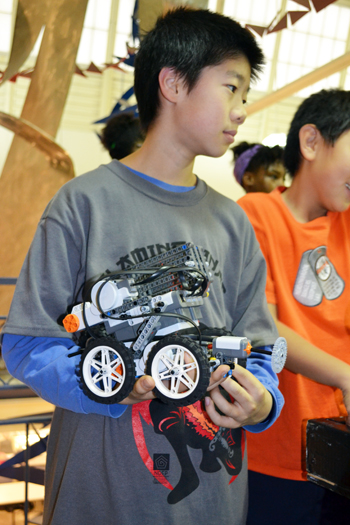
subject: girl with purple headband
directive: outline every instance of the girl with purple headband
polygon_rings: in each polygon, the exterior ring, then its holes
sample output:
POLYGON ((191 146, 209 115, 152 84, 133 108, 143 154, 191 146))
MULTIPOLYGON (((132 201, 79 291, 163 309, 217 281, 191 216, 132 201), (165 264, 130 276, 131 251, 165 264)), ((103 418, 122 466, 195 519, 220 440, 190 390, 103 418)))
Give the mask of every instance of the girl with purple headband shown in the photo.
POLYGON ((242 142, 232 148, 235 166, 234 169, 234 175, 237 181, 244 189, 247 193, 256 192, 260 192, 269 193, 277 187, 284 185, 285 169, 283 162, 283 148, 279 146, 270 147, 259 144, 250 144, 246 142, 242 142))

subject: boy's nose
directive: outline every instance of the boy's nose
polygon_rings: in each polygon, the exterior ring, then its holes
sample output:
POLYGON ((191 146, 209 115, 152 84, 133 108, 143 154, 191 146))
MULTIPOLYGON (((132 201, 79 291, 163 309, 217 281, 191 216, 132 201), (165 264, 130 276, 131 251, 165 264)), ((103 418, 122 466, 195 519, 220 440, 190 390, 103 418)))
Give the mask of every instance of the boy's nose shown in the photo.
POLYGON ((241 104, 241 105, 232 109, 231 113, 231 117, 232 121, 233 121, 240 125, 243 124, 247 116, 247 111, 245 105, 241 104))

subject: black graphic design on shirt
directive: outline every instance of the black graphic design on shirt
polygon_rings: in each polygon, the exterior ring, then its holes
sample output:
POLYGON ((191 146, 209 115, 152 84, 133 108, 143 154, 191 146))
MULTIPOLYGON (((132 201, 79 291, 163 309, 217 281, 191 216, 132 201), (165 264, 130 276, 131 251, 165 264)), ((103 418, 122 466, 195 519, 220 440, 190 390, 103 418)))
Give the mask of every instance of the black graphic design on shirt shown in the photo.
POLYGON ((155 479, 156 483, 160 483, 170 490, 167 500, 169 504, 175 504, 187 497, 199 487, 200 480, 189 454, 188 448, 202 450, 202 459, 199 467, 201 471, 210 474, 218 471, 224 467, 228 475, 228 484, 232 483, 241 471, 244 452, 244 432, 241 428, 237 429, 228 429, 218 427, 211 422, 203 409, 200 401, 190 406, 184 407, 177 407, 165 404, 156 399, 151 401, 139 403, 133 406, 132 419, 134 439, 143 462, 155 479), (156 434, 162 435, 167 439, 175 453, 173 461, 177 460, 181 468, 181 476, 174 488, 168 480, 168 473, 171 466, 171 461, 167 454, 155 454, 150 458, 142 426, 142 420, 153 427, 156 434))
POLYGON ((306 306, 314 307, 322 302, 323 296, 328 300, 337 299, 343 292, 345 285, 344 281, 338 274, 334 266, 328 257, 326 246, 320 246, 314 249, 304 252, 302 256, 294 286, 293 295, 297 301, 306 306))

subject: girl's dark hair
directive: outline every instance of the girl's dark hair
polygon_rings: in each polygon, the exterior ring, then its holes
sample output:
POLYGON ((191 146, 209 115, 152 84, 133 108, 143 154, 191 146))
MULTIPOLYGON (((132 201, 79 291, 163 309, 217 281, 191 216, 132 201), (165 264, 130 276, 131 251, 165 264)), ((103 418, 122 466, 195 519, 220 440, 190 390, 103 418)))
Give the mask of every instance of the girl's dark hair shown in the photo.
MULTIPOLYGON (((251 159, 247 166, 246 171, 256 172, 260 167, 268 168, 272 164, 279 162, 284 163, 284 149, 280 146, 269 147, 259 144, 260 147, 256 153, 251 159)), ((241 154, 255 146, 259 143, 249 143, 245 141, 238 144, 232 148, 234 163, 241 154)))
POLYGON ((114 159, 121 159, 132 153, 138 143, 142 143, 144 139, 144 135, 141 127, 139 118, 134 116, 132 113, 122 113, 111 118, 103 129, 101 135, 101 141, 103 145, 109 152, 110 156, 114 159))
POLYGON ((302 102, 294 116, 290 126, 285 149, 285 165, 287 169, 292 177, 296 174, 300 167, 302 157, 300 150, 299 133, 301 128, 307 124, 314 124, 327 144, 334 145, 337 139, 346 131, 350 130, 350 91, 346 91, 338 89, 331 89, 329 90, 323 90, 310 96, 302 102))
POLYGON ((261 70, 264 63, 264 56, 255 39, 248 29, 243 28, 239 23, 228 17, 206 10, 198 10, 185 7, 179 7, 159 18, 154 28, 143 38, 135 60, 135 82, 134 87, 142 126, 146 131, 156 118, 159 105, 159 86, 158 77, 162 68, 167 67, 173 68, 184 80, 189 92, 193 89, 202 71, 205 67, 218 65, 228 59, 246 57, 251 67, 251 76, 254 80, 261 70))

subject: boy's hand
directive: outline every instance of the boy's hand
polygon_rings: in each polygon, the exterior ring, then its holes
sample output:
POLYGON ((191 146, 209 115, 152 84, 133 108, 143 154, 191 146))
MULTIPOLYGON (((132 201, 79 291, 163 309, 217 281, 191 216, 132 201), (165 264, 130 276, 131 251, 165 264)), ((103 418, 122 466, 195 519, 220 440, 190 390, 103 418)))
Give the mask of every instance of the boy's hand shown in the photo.
MULTIPOLYGON (((222 365, 212 373, 209 387, 210 397, 205 398, 207 412, 214 424, 228 428, 236 428, 250 424, 255 424, 266 419, 272 407, 272 398, 270 394, 256 378, 247 370, 237 364, 232 374, 238 382, 234 381, 229 377, 224 377, 229 370, 228 366, 222 365), (227 401, 222 395, 219 389, 219 384, 235 399, 234 403, 227 401), (220 415, 215 408, 214 403, 218 408, 224 415, 220 415)), ((135 383, 132 392, 119 404, 125 404, 129 405, 156 398, 152 391, 155 387, 154 379, 150 376, 145 375, 139 378, 135 383)))
MULTIPOLYGON (((132 392, 125 399, 120 402, 120 404, 133 404, 147 400, 155 399, 156 397, 152 391, 155 387, 155 381, 151 376, 145 375, 138 378, 134 385, 132 392)), ((227 379, 223 377, 229 371, 229 367, 225 365, 226 366, 221 366, 216 369, 211 376, 210 385, 208 390, 220 384, 227 379)), ((194 371, 189 373, 190 377, 194 371)))
MULTIPOLYGON (((215 382, 220 379, 215 377, 214 384, 209 387, 210 396, 205 398, 206 411, 213 423, 219 426, 227 428, 236 428, 248 425, 256 424, 266 419, 272 408, 273 400, 271 395, 255 376, 241 366, 237 365, 232 372, 232 376, 237 380, 235 382, 229 377, 218 384, 215 382), (233 397, 234 402, 227 401, 220 392, 219 385, 223 388, 233 397), (215 409, 215 405, 221 412, 225 415, 220 415, 215 409)), ((212 375, 220 371, 224 367, 219 367, 212 375)))
POLYGON ((120 404, 125 404, 129 405, 138 403, 143 401, 150 400, 156 398, 152 391, 155 387, 155 383, 154 379, 150 376, 145 375, 136 380, 132 391, 127 398, 120 402, 120 404))

